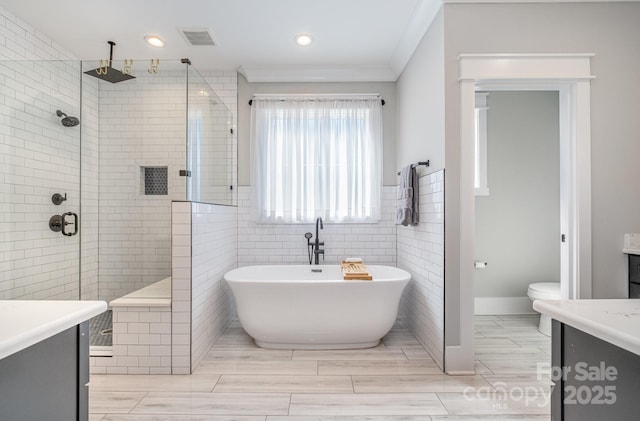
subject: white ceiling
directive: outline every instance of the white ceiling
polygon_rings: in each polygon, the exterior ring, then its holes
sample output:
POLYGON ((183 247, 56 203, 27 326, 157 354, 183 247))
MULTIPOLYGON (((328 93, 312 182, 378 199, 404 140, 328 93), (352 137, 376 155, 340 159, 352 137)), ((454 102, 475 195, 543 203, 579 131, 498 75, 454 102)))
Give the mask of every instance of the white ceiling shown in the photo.
POLYGON ((108 40, 116 41, 114 60, 129 58, 147 60, 151 58, 170 59, 188 57, 199 70, 239 69, 251 81, 393 81, 397 79, 441 4, 440 0, 126 0, 0 0, 1 5, 82 59, 93 60, 108 57, 108 40), (217 41, 217 46, 190 46, 178 31, 179 27, 209 27, 217 41), (147 46, 143 36, 155 33, 165 40, 166 46, 160 49, 147 46), (311 33, 315 41, 308 47, 298 47, 293 40, 295 34, 311 33))

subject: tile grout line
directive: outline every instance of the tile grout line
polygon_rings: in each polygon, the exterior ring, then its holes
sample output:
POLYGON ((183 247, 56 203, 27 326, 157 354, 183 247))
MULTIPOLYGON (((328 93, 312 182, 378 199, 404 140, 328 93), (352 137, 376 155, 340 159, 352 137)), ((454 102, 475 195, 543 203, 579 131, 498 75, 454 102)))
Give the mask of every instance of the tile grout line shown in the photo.
POLYGON ((219 383, 223 376, 224 375, 219 375, 218 378, 212 388, 210 392, 208 393, 214 393, 215 389, 219 383))
POLYGON ((127 413, 128 414, 132 414, 132 412, 142 401, 142 400, 148 396, 150 392, 146 391, 144 394, 127 413))

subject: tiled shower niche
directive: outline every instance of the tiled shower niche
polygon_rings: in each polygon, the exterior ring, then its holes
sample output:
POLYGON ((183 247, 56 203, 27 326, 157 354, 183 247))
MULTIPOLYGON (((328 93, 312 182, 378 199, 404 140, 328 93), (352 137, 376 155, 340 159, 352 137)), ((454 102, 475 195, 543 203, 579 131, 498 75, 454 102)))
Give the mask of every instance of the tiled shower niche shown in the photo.
POLYGON ((141 167, 141 179, 143 182, 142 190, 144 195, 168 195, 168 167, 141 167))

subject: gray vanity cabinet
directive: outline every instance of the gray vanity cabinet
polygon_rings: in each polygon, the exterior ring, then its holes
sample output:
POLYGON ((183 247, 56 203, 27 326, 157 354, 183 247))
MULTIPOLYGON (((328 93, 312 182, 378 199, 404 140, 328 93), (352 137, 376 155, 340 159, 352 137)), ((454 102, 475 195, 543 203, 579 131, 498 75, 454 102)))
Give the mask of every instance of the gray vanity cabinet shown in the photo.
POLYGON ((88 322, 84 322, 0 360, 0 420, 5 421, 84 421, 88 421, 89 341, 88 322))
POLYGON ((640 419, 640 401, 637 396, 640 389, 640 356, 554 319, 552 325, 552 379, 553 385, 551 395, 551 421, 573 421, 636 420, 640 419))

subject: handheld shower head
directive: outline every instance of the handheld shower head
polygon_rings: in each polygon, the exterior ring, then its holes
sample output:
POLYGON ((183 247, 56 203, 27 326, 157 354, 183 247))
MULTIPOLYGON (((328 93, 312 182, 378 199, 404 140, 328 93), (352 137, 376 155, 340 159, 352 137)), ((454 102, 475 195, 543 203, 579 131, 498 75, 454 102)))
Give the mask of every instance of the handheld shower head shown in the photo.
POLYGON ((72 127, 77 126, 80 122, 78 118, 70 116, 60 110, 57 110, 56 113, 58 117, 63 117, 61 121, 61 124, 66 127, 72 127))

